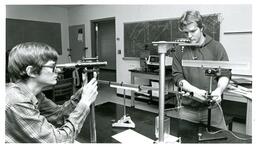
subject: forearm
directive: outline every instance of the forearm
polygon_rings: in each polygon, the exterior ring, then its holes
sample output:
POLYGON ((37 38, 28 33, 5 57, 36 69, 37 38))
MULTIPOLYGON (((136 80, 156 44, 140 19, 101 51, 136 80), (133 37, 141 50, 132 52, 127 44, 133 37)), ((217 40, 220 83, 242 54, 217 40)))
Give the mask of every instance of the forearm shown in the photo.
POLYGON ((223 76, 219 78, 216 89, 211 93, 212 97, 213 97, 212 99, 216 101, 218 103, 220 103, 222 99, 222 97, 221 97, 223 93, 223 92, 227 86, 229 82, 229 78, 225 76, 223 76))
POLYGON ((218 81, 217 88, 214 90, 219 90, 220 94, 222 94, 224 90, 225 90, 228 85, 229 81, 229 78, 225 76, 221 77, 220 77, 218 81))
POLYGON ((66 121, 61 127, 56 127, 49 123, 44 116, 40 115, 40 112, 31 104, 23 104, 21 105, 17 105, 10 108, 6 110, 6 123, 8 127, 6 127, 6 135, 13 139, 9 141, 28 142, 45 142, 52 143, 69 142, 73 142, 77 135, 80 131, 87 116, 89 112, 89 107, 85 105, 78 105, 76 109, 71 113, 69 118, 66 121))
POLYGON ((47 98, 42 94, 40 94, 42 95, 37 97, 41 100, 41 105, 40 103, 39 108, 41 115, 45 116, 49 122, 50 122, 56 126, 61 126, 63 125, 66 118, 68 118, 69 114, 74 110, 77 104, 75 101, 71 100, 66 101, 65 103, 61 105, 57 105, 51 100, 47 98))
POLYGON ((184 80, 180 80, 179 82, 179 86, 182 87, 183 90, 186 91, 194 93, 192 94, 194 95, 190 98, 199 102, 203 102, 207 99, 205 98, 207 93, 205 90, 204 90, 196 87, 191 84, 186 80, 182 79, 184 80))
POLYGON ((79 89, 75 94, 70 97, 70 100, 66 101, 64 104, 60 105, 61 111, 61 113, 60 114, 65 117, 69 116, 70 113, 74 111, 74 110, 78 104, 81 98, 81 95, 82 89, 79 89))
POLYGON ((77 136, 77 135, 80 131, 86 118, 90 111, 90 109, 89 105, 87 105, 79 103, 72 113, 70 115, 68 119, 66 120, 70 121, 73 126, 73 130, 75 134, 73 135, 77 136))
POLYGON ((202 89, 200 89, 192 85, 186 80, 181 80, 178 82, 178 86, 182 88, 184 90, 190 92, 198 92, 202 89))
MULTIPOLYGON (((76 108, 74 110, 69 116, 62 126, 58 128, 53 128, 52 126, 52 130, 49 130, 49 134, 53 134, 54 142, 56 141, 56 143, 61 143, 66 142, 64 143, 70 142, 68 143, 73 143, 80 131, 83 126, 85 120, 90 110, 89 107, 90 106, 78 104, 76 108)), ((43 125, 42 127, 44 127, 43 125)))
MULTIPOLYGON (((69 115, 69 116, 61 127, 57 128, 55 127, 54 129, 52 126, 52 130, 49 130, 49 134, 54 134, 53 136, 55 139, 57 143, 66 142, 74 142, 75 139, 79 133, 89 112, 90 110, 88 105, 78 103, 78 104, 74 110, 69 115)), ((43 126, 42 126, 40 127, 45 127, 43 126)), ((47 127, 47 124, 46 125, 47 127)))

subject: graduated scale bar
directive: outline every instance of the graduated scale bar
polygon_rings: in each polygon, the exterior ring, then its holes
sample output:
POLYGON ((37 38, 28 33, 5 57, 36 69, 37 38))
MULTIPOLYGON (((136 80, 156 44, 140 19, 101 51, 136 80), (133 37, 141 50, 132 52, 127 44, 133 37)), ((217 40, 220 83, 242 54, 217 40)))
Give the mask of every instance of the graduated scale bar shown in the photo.
POLYGON ((129 84, 114 82, 102 80, 98 80, 98 83, 105 84, 111 85, 110 86, 110 87, 123 89, 127 90, 131 90, 137 92, 143 90, 159 90, 159 88, 157 88, 146 86, 133 84, 129 84))
POLYGON ((189 67, 193 67, 210 68, 218 68, 225 69, 240 70, 238 71, 244 70, 248 71, 250 68, 250 67, 249 63, 242 62, 244 63, 239 62, 223 61, 215 61, 199 60, 182 60, 182 66, 189 67))
POLYGON ((155 41, 151 43, 155 46, 156 46, 160 44, 169 44, 183 46, 192 46, 199 47, 202 45, 195 43, 191 43, 176 41, 155 41))
MULTIPOLYGON (((106 84, 110 85, 110 87, 122 89, 135 91, 136 92, 143 90, 157 90, 158 92, 159 88, 156 88, 142 85, 132 84, 127 84, 114 82, 102 80, 98 80, 98 83, 102 84, 106 84)), ((183 96, 191 96, 191 98, 200 102, 204 102, 198 98, 193 96, 194 95, 190 95, 192 94, 188 92, 186 94, 185 92, 183 96)), ((167 91, 170 93, 177 94, 181 94, 180 92, 176 91, 167 91)))

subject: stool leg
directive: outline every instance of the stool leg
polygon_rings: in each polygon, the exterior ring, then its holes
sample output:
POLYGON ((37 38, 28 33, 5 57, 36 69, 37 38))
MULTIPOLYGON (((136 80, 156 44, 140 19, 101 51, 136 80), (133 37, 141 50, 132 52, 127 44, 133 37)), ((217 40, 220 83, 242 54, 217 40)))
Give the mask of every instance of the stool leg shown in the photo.
POLYGON ((232 121, 231 121, 228 126, 228 128, 231 132, 232 130, 232 121))

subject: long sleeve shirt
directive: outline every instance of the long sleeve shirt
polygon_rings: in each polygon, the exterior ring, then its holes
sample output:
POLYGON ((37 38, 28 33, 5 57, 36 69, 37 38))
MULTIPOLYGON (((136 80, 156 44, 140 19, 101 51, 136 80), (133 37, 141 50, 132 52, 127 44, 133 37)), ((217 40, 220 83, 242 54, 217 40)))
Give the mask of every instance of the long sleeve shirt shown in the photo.
POLYGON ((34 143, 58 143, 65 142, 67 143, 74 142, 74 140, 80 131, 86 118, 90 110, 88 106, 79 103, 79 97, 73 95, 70 100, 66 102, 62 105, 57 105, 49 99, 45 97, 44 93, 40 93, 36 96, 32 94, 27 87, 20 83, 10 83, 6 85, 6 89, 5 124, 5 142, 34 143))
MULTIPOLYGON (((200 89, 203 89, 207 91, 209 90, 209 76, 206 76, 205 73, 206 68, 192 67, 188 67, 182 66, 182 60, 200 60, 221 61, 229 61, 228 56, 222 44, 214 40, 210 37, 210 36, 206 35, 206 39, 204 43, 201 47, 185 47, 182 51, 180 47, 176 49, 176 50, 173 56, 172 70, 172 74, 174 78, 174 81, 176 85, 182 80, 186 80, 192 85, 200 89)), ((194 107, 202 106, 206 106, 206 105, 187 97, 184 97, 181 104, 194 107)), ((218 78, 215 78, 212 83, 212 89, 214 90, 217 86, 218 78)), ((231 77, 231 73, 229 70, 222 74, 222 76, 225 76, 229 78, 231 77)))

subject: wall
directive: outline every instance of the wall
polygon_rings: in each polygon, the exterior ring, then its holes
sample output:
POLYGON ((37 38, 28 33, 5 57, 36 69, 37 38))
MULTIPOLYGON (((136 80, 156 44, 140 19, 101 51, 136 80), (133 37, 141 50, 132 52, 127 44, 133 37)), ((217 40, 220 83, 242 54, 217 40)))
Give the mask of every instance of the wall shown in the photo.
MULTIPOLYGON (((123 60, 124 48, 123 27, 123 23, 128 22, 132 22, 148 20, 171 18, 175 18, 180 17, 183 12, 189 9, 195 9, 200 11, 202 15, 207 14, 218 13, 222 13, 223 19, 221 25, 221 31, 220 40, 226 49, 228 54, 231 61, 240 61, 247 62, 251 63, 252 59, 252 42, 251 40, 252 34, 223 34, 229 32, 235 32, 252 31, 252 5, 104 5, 88 5, 86 6, 82 6, 70 8, 68 14, 69 24, 73 25, 80 24, 85 24, 85 29, 86 35, 90 35, 90 20, 106 18, 115 17, 116 21, 116 37, 121 39, 116 41, 116 51, 121 49, 122 53, 116 55, 117 82, 121 82, 130 83, 130 77, 126 77, 129 72, 128 70, 132 68, 139 67, 139 60, 123 60)), ((91 55, 91 41, 90 36, 87 36, 86 41, 87 45, 89 48, 87 55, 91 55)))
POLYGON ((68 53, 66 49, 69 47, 68 38, 68 26, 67 13, 67 9, 53 6, 42 6, 28 5, 30 6, 22 5, 7 5, 6 8, 6 18, 21 19, 38 21, 51 22, 61 23, 61 28, 62 48, 62 54, 59 58, 58 63, 64 63, 68 62, 68 53))
POLYGON ((223 20, 221 24, 221 33, 220 40, 226 49, 231 61, 235 61, 252 62, 252 43, 251 38, 252 34, 223 34, 227 32, 243 32, 252 31, 252 5, 88 5, 72 7, 68 9, 54 6, 41 6, 27 5, 29 6, 21 5, 16 6, 14 5, 7 5, 6 10, 6 17, 8 18, 55 22, 61 23, 62 39, 62 54, 59 59, 59 63, 63 63, 68 62, 68 53, 66 49, 69 47, 68 38, 68 26, 71 25, 85 24, 86 43, 88 48, 86 55, 91 56, 90 20, 92 20, 115 17, 116 21, 116 37, 121 39, 116 41, 116 52, 121 49, 121 54, 116 54, 117 81, 120 82, 130 83, 130 78, 128 69, 139 67, 139 60, 123 60, 124 39, 123 36, 123 23, 128 22, 132 22, 150 20, 172 18, 178 18, 185 10, 192 9, 197 9, 203 14, 221 13, 223 17, 223 20))

